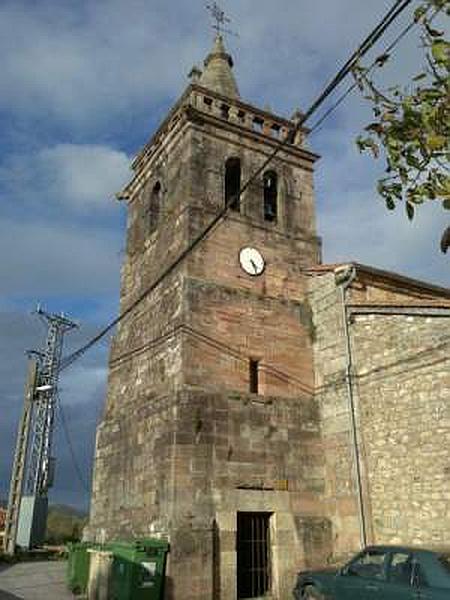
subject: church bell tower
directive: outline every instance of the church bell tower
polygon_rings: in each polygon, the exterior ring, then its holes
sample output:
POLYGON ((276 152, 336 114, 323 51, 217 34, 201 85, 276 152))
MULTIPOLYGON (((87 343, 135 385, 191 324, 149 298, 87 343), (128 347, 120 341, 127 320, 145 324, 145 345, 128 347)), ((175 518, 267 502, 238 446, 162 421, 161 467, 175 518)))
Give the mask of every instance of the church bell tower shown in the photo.
POLYGON ((110 352, 108 391, 102 422, 98 426, 92 504, 88 531, 92 538, 166 537, 170 543, 166 597, 187 599, 290 598, 296 570, 327 552, 330 533, 321 505, 323 494, 323 461, 320 446, 318 416, 313 394, 312 323, 305 270, 320 261, 320 240, 316 237, 313 188, 313 166, 318 157, 303 145, 308 130, 301 129, 292 140, 295 122, 242 101, 233 73, 233 62, 218 34, 202 70, 193 67, 186 90, 132 164, 134 176, 119 196, 128 206, 127 251, 122 270, 121 312, 140 300, 119 325, 110 352), (225 218, 181 261, 176 260, 225 205, 229 207, 225 218), (283 140, 289 140, 261 174, 239 195, 239 191, 283 140), (171 265, 175 265, 150 294, 144 292, 171 265))

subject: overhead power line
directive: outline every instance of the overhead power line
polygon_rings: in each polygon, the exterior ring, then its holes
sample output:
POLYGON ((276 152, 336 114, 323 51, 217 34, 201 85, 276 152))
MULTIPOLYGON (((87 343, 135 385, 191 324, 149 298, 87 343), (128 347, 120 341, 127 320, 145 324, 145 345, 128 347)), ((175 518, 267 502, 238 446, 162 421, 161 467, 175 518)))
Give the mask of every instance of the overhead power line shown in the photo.
MULTIPOLYGON (((352 70, 357 63, 373 46, 405 8, 410 4, 413 0, 397 0, 391 8, 345 63, 305 113, 301 115, 290 134, 283 140, 278 142, 277 146, 261 165, 240 188, 235 200, 239 199, 252 183, 266 168, 280 152, 284 148, 292 141, 295 135, 342 81, 352 70)), ((130 305, 96 335, 84 345, 62 360, 60 370, 66 369, 109 333, 112 329, 126 317, 168 276, 172 273, 183 260, 195 249, 226 216, 229 210, 230 204, 226 204, 217 214, 205 228, 195 237, 179 255, 130 305)))
POLYGON ((57 399, 58 403, 57 406, 58 410, 57 414, 59 418, 67 444, 71 458, 74 469, 77 477, 84 491, 88 494, 90 494, 90 490, 88 484, 84 478, 82 470, 79 465, 69 431, 62 404, 59 395, 57 395, 57 399))
MULTIPOLYGON (((317 132, 324 121, 340 106, 353 90, 355 90, 358 86, 356 81, 347 88, 347 89, 327 110, 311 128, 309 135, 310 134, 317 132)), ((407 25, 393 41, 393 42, 386 47, 381 56, 383 56, 391 53, 392 51, 398 44, 414 27, 418 25, 417 21, 413 20, 407 25)), ((367 73, 371 73, 378 63, 379 57, 378 57, 369 65, 367 73)), ((430 23, 436 17, 438 13, 442 11, 442 8, 435 11, 429 21, 430 23)))

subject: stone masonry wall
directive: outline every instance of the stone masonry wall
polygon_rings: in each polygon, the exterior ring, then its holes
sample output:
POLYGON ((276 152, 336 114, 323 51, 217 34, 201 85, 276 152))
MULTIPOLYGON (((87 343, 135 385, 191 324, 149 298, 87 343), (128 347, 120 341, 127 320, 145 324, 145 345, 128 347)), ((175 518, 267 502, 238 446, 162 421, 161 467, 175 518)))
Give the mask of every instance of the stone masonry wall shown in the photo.
MULTIPOLYGON (((369 543, 435 544, 448 541, 450 534, 450 480, 449 476, 450 454, 449 448, 450 430, 450 373, 448 365, 448 345, 450 338, 450 318, 444 307, 441 315, 426 310, 431 301, 414 293, 408 297, 407 288, 390 291, 376 281, 361 285, 359 276, 346 295, 352 314, 349 327, 353 362, 353 385, 355 404, 358 446, 361 462, 363 502, 369 543), (374 308, 374 302, 387 306, 387 314, 357 314, 367 306, 374 308), (409 308, 413 314, 400 314, 409 308), (424 314, 419 313, 422 304, 424 314)), ((356 489, 355 465, 351 435, 349 403, 345 378, 346 357, 341 298, 332 272, 315 277, 312 282, 310 300, 314 315, 315 335, 314 359, 315 363, 316 396, 320 406, 322 436, 325 452, 325 490, 328 512, 333 524, 335 555, 341 556, 358 549, 360 534, 356 489)), ((435 307, 438 301, 435 293, 431 303, 435 307)), ((449 305, 448 300, 441 299, 441 306, 449 305)))
POLYGON ((320 408, 321 430, 325 462, 325 497, 326 513, 332 521, 333 549, 337 560, 347 556, 359 548, 360 532, 355 481, 355 467, 351 442, 350 416, 345 374, 346 356, 341 303, 339 291, 335 286, 333 273, 315 277, 311 282, 309 299, 313 314, 314 334, 314 366, 316 397, 320 408))
POLYGON ((232 600, 236 597, 235 561, 236 515, 238 511, 261 511, 271 513, 271 545, 273 572, 273 598, 287 598, 293 587, 297 569, 326 563, 331 547, 331 530, 320 503, 324 487, 324 477, 317 408, 313 400, 307 396, 289 399, 223 392, 209 393, 183 387, 171 397, 161 397, 131 405, 125 417, 110 416, 103 421, 97 435, 97 462, 90 536, 99 538, 102 532, 108 538, 153 535, 166 535, 171 543, 168 573, 168 597, 196 599, 215 597, 232 600))
POLYGON ((190 279, 186 282, 189 292, 189 332, 185 335, 184 380, 190 384, 206 388, 211 386, 245 392, 249 390, 249 359, 258 360, 258 393, 265 396, 297 397, 301 392, 312 394, 313 382, 312 359, 312 333, 303 322, 303 302, 285 301, 267 296, 196 280, 190 279))
POLYGON ((371 505, 373 542, 380 543, 425 544, 445 544, 450 538, 450 367, 449 362, 450 308, 447 317, 412 315, 355 315, 351 330, 353 349, 356 360, 356 382, 363 447, 371 505))
MULTIPOLYGON (((313 330, 302 269, 318 262, 319 241, 315 235, 312 171, 315 155, 293 147, 282 151, 273 165, 279 176, 279 218, 276 223, 264 221, 262 176, 246 190, 240 213, 231 214, 120 323, 111 348, 108 393, 104 415, 97 433, 96 460, 89 537, 96 539, 156 535, 168 537, 170 544, 167 598, 232 600, 236 597, 236 554, 237 512, 269 512, 272 574, 272 597, 280 599, 290 596, 298 568, 326 563, 331 551, 331 527, 324 510, 324 465, 317 404, 313 396, 312 344, 313 330), (262 276, 252 278, 241 270, 238 258, 241 247, 249 245, 260 249, 267 263, 262 276), (259 394, 249 394, 249 358, 260 360, 259 394)), ((129 308, 223 206, 225 161, 232 155, 241 158, 242 184, 259 167, 273 147, 263 136, 192 110, 180 109, 175 126, 149 150, 147 163, 143 158, 128 195, 127 255, 122 272, 121 310, 129 308), (155 231, 149 214, 156 183, 161 195, 160 218, 155 231)))

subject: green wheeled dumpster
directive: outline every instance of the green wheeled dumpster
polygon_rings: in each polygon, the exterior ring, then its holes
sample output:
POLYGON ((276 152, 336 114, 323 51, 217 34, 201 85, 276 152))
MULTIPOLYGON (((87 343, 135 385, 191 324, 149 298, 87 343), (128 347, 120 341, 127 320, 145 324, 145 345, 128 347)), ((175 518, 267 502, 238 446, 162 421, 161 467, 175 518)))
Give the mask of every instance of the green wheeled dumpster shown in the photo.
POLYGON ((67 574, 67 583, 70 590, 75 594, 83 594, 86 592, 87 588, 89 573, 90 557, 88 550, 96 546, 96 544, 87 542, 82 542, 78 543, 72 543, 68 544, 68 562, 66 576, 67 574))
POLYGON ((128 542, 113 542, 109 543, 109 549, 113 554, 111 583, 112 600, 159 600, 163 598, 165 576, 166 558, 169 546, 166 541, 155 539, 140 539, 128 542))

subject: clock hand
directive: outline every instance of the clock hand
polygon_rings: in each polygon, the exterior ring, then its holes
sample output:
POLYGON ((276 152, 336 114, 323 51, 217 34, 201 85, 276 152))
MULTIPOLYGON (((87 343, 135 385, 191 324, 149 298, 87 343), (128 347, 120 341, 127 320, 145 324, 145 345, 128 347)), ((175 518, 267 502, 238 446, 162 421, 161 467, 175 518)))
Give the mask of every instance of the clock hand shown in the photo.
POLYGON ((253 266, 255 273, 259 272, 258 271, 258 267, 256 263, 255 263, 253 259, 250 259, 250 261, 253 266))

